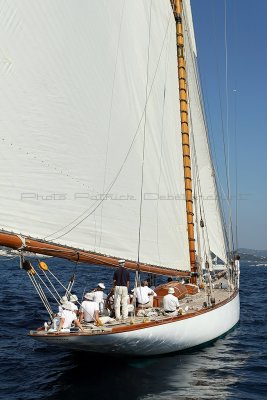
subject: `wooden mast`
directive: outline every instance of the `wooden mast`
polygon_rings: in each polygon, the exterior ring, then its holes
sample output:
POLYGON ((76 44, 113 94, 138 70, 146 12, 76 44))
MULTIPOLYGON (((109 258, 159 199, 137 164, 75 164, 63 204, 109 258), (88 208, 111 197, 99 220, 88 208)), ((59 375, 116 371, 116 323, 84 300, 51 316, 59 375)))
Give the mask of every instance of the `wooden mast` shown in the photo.
MULTIPOLYGON (((191 170, 190 147, 188 116, 188 102, 187 87, 186 66, 184 54, 184 40, 182 18, 182 0, 171 0, 171 2, 176 23, 176 32, 177 54, 178 68, 179 90, 180 105, 181 125, 182 138, 183 156, 184 176, 186 201, 187 223, 188 237, 190 258, 191 272, 196 273, 196 261, 195 246, 193 212, 193 205, 192 182, 191 170)), ((191 278, 191 283, 196 284, 196 275, 194 274, 191 278)))

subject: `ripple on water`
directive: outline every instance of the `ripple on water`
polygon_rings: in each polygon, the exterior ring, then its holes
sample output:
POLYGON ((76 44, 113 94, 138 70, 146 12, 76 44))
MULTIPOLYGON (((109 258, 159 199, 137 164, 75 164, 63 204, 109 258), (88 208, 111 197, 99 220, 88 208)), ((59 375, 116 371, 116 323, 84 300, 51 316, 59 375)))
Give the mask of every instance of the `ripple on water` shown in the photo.
MULTIPOLYGON (((146 359, 113 359, 102 356, 93 356, 87 353, 71 352, 54 348, 32 341, 27 335, 27 331, 42 324, 45 318, 45 312, 41 311, 41 304, 25 275, 24 271, 19 270, 18 265, 4 264, 2 270, 2 284, 0 294, 1 303, 0 316, 1 320, 0 333, 0 372, 1 399, 16 400, 61 400, 97 398, 122 400, 181 399, 185 400, 214 399, 221 400, 230 399, 239 400, 243 399, 256 400, 265 398, 267 389, 266 311, 267 294, 265 290, 267 282, 267 268, 242 265, 241 284, 241 323, 225 337, 202 349, 187 351, 182 353, 146 359), (256 268, 261 268, 260 275, 256 268)), ((85 289, 89 290, 99 281, 103 281, 109 287, 112 280, 112 271, 80 265, 79 269, 80 273, 74 288, 80 298, 85 289)), ((55 264, 59 267, 60 275, 64 282, 68 281, 75 267, 66 261, 50 259, 49 266, 55 264)))

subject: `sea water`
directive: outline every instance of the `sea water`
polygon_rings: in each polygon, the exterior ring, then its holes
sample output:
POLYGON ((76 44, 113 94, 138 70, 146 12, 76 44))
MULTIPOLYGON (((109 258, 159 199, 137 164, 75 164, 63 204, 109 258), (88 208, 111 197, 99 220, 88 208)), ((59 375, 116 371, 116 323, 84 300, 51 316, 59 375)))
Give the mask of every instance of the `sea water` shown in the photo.
MULTIPOLYGON (((0 295, 1 300, 0 317, 1 322, 0 329, 0 398, 6 400, 41 399, 52 400, 95 399, 123 400, 146 399, 237 399, 267 399, 267 347, 266 340, 267 268, 241 262, 241 322, 228 334, 205 347, 165 356, 146 358, 115 358, 59 349, 36 342, 27 336, 28 331, 42 325, 47 318, 46 313, 24 270, 20 270, 18 259, 2 257, 0 261, 1 280, 0 295)), ((76 278, 73 292, 81 299, 84 291, 89 291, 101 280, 109 289, 112 284, 112 270, 99 267, 73 264, 65 261, 50 258, 46 260, 52 271, 66 284, 75 272, 76 278)), ((57 289, 63 294, 63 287, 57 289)))

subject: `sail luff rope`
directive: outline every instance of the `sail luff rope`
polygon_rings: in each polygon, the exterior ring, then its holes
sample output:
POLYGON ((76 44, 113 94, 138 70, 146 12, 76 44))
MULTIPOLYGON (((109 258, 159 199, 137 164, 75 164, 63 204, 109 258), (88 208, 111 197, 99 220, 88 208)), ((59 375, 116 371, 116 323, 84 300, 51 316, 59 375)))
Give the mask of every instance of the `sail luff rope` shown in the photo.
POLYGON ((171 18, 173 14, 170 12, 169 18, 159 56, 154 75, 152 80, 150 89, 147 97, 147 101, 142 112, 139 122, 131 143, 126 154, 124 159, 118 171, 105 194, 103 194, 102 200, 97 200, 88 208, 76 218, 68 224, 56 231, 46 236, 42 239, 46 239, 58 233, 66 228, 70 226, 75 222, 78 221, 75 225, 66 232, 60 235, 55 238, 49 240, 56 240, 61 238, 73 230, 91 215, 92 215, 105 199, 116 182, 121 172, 122 171, 131 152, 135 141, 137 137, 140 132, 140 128, 147 106, 154 84, 157 74, 165 42, 167 34, 170 24, 171 18), (85 214, 86 214, 79 222, 78 220, 85 214), (92 209, 91 213, 88 211, 92 209))

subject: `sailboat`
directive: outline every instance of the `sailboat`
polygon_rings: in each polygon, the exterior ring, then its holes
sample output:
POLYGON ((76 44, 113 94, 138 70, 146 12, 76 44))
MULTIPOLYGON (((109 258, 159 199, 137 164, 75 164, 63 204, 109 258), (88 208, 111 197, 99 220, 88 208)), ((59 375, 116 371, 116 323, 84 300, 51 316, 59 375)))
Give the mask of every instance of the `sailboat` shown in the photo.
MULTIPOLYGON (((27 252, 62 258, 81 263, 111 268, 118 267, 120 259, 125 259, 125 267, 138 275, 149 274, 173 277, 173 282, 163 285, 163 289, 182 287, 188 309, 173 318, 159 312, 157 316, 136 319, 106 327, 57 334, 35 329, 30 331, 30 337, 48 344, 79 350, 121 355, 147 356, 174 352, 200 345, 220 337, 235 326, 239 319, 239 295, 237 267, 228 248, 208 137, 197 66, 197 54, 191 9, 189 0, 110 0, 61 2, 55 1, 1 1, 0 26, 2 42, 0 53, 1 91, 1 218, 0 245, 18 250, 22 257, 27 252), (218 258, 224 269, 220 277, 212 275, 214 257, 218 258), (176 280, 183 277, 190 281, 187 285, 176 280)), ((36 269, 32 266, 26 273, 33 279, 36 269)), ((158 311, 163 306, 158 290, 158 311)))

